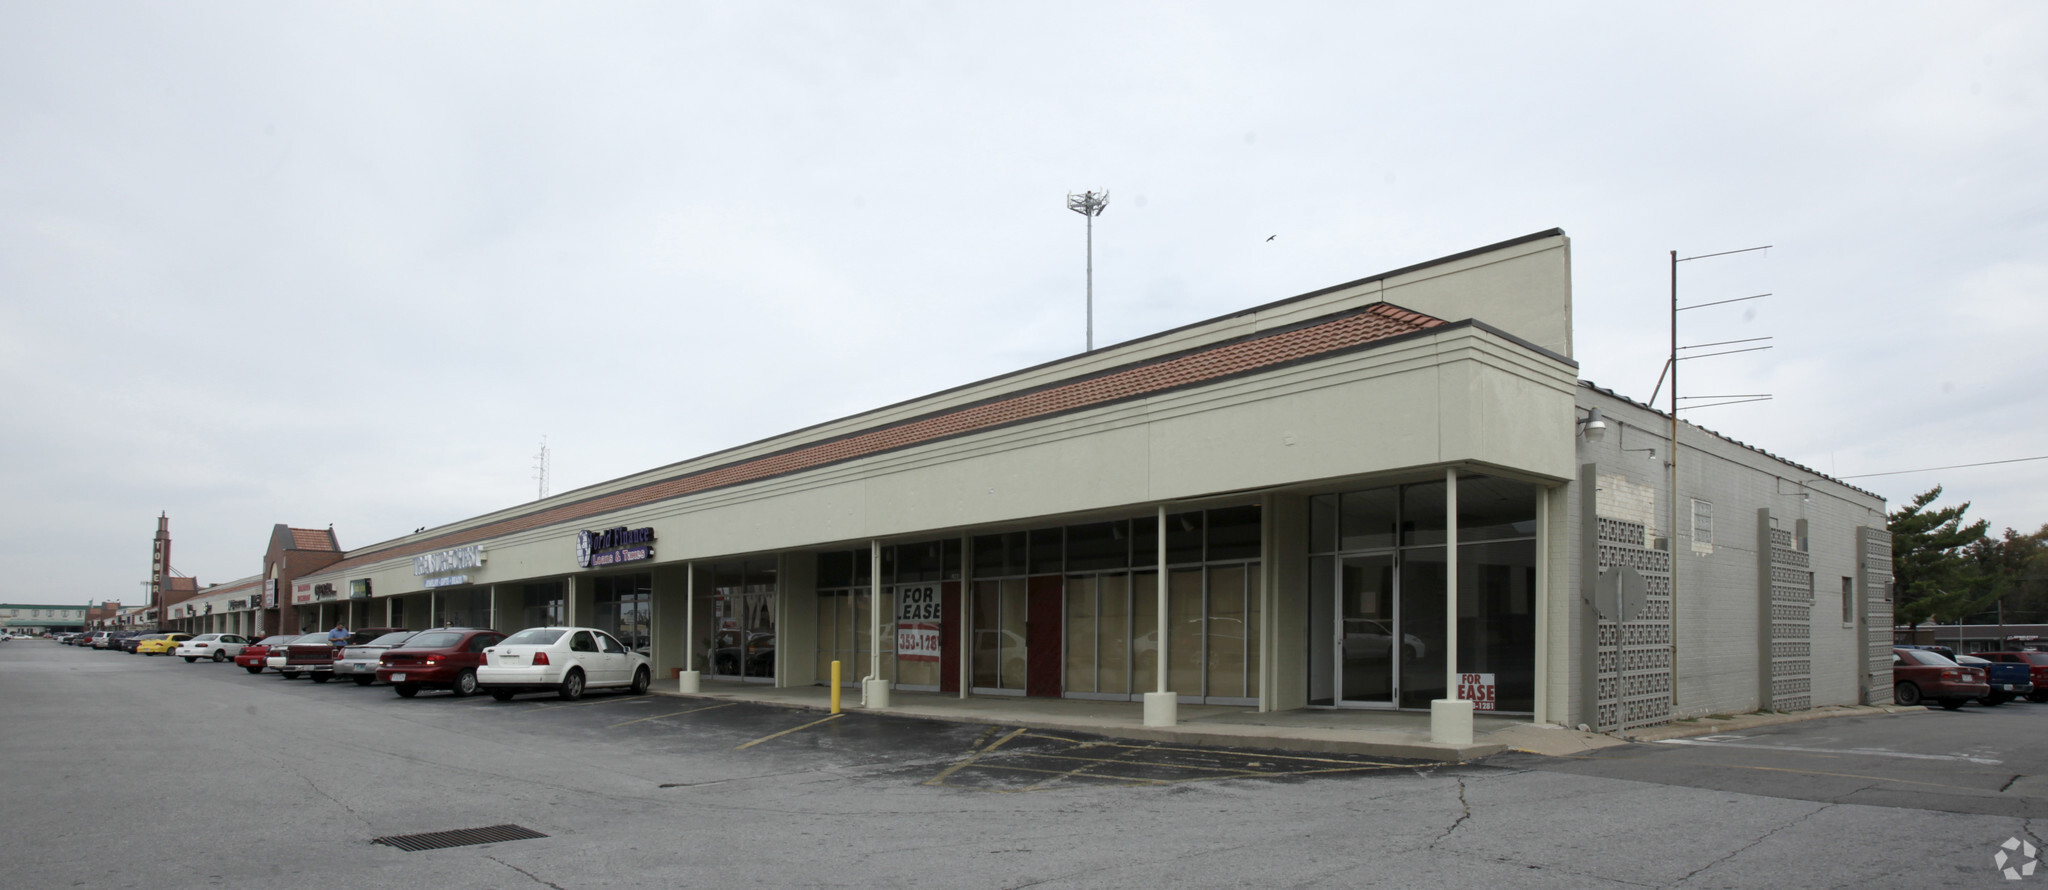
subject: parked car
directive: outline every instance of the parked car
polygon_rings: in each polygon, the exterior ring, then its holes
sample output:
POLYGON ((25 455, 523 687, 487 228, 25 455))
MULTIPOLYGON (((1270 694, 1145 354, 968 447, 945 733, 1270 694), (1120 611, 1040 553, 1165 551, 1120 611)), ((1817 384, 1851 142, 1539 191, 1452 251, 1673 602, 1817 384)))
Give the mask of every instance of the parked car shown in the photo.
MULTIPOLYGON (((265 668, 278 672, 285 680, 295 679, 303 672, 289 667, 289 649, 297 645, 315 645, 328 646, 326 632, 316 632, 296 635, 269 648, 265 660, 265 668)), ((329 650, 331 658, 331 645, 329 650)))
POLYGON ((280 648, 291 640, 296 639, 298 635, 272 635, 245 646, 234 658, 234 663, 253 674, 260 674, 265 670, 271 649, 280 648))
POLYGON ((110 631, 94 631, 85 638, 81 645, 93 649, 105 649, 112 634, 110 631))
POLYGON ((479 692, 476 670, 483 662, 485 649, 505 639, 505 635, 494 630, 466 628, 442 628, 419 633, 402 646, 383 652, 376 678, 390 684, 400 697, 412 698, 423 688, 450 689, 458 698, 479 692))
POLYGON ((2026 697, 2031 701, 2037 703, 2048 702, 2048 652, 2032 651, 2002 651, 1976 653, 1980 657, 1997 664, 2022 664, 2028 666, 2033 689, 2026 697))
POLYGON ((1962 665, 1985 669, 1990 693, 1978 702, 1987 707, 1997 706, 2020 696, 2031 694, 2034 689, 2029 666, 2024 664, 1995 662, 1976 655, 1960 655, 1955 660, 1962 665))
POLYGON ((307 674, 317 683, 324 683, 333 678, 337 653, 350 645, 359 645, 404 628, 368 628, 352 631, 345 642, 339 646, 331 642, 326 632, 304 635, 287 646, 286 663, 280 671, 289 680, 301 673, 307 674))
POLYGON ((121 651, 121 641, 134 634, 136 632, 122 631, 105 631, 96 636, 91 647, 98 650, 121 651))
POLYGON ((216 662, 224 662, 241 653, 249 642, 239 635, 214 633, 197 635, 177 646, 174 653, 189 663, 195 662, 201 658, 208 658, 216 662))
POLYGON ((368 686, 377 681, 381 655, 390 649, 403 644, 419 632, 402 630, 388 633, 363 643, 346 647, 341 657, 334 662, 334 675, 352 679, 357 685, 368 686))
POLYGON ((1956 710, 1969 701, 1986 697, 1991 692, 1984 669, 1962 666, 1937 652, 1919 648, 1895 647, 1893 651, 1893 668, 1896 703, 1908 706, 1918 705, 1929 699, 1937 701, 1945 710, 1956 710))
POLYGON ((194 635, 181 633, 166 633, 153 635, 143 639, 136 645, 135 650, 138 654, 149 656, 164 654, 169 654, 185 641, 191 639, 194 635))
POLYGON ((575 700, 589 688, 621 688, 633 694, 644 693, 651 684, 652 662, 649 657, 633 651, 604 630, 580 627, 542 627, 525 629, 484 650, 485 663, 476 668, 477 683, 499 701, 508 701, 518 693, 552 690, 562 699, 575 700))
POLYGON ((120 642, 120 650, 127 654, 136 654, 141 643, 150 640, 161 639, 165 634, 150 632, 152 633, 138 633, 125 638, 120 642))

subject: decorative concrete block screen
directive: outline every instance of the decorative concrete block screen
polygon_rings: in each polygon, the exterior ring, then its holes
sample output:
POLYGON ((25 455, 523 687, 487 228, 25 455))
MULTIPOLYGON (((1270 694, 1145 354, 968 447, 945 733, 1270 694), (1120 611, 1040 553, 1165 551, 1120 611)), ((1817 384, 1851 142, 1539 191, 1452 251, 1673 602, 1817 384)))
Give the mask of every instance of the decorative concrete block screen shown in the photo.
POLYGON ((1886 704, 1892 702, 1891 649, 1893 644, 1892 547, 1889 531, 1885 528, 1859 527, 1859 572, 1864 604, 1864 625, 1867 635, 1867 678, 1864 684, 1865 704, 1886 704))
POLYGON ((1776 710, 1798 710, 1811 708, 1811 617, 1814 597, 1812 573, 1809 569, 1809 555, 1788 529, 1769 529, 1770 554, 1770 606, 1769 610, 1770 684, 1769 707, 1776 710))
POLYGON ((1643 523, 1602 516, 1598 518, 1598 560, 1603 579, 1618 578, 1624 569, 1641 576, 1643 594, 1639 601, 1625 595, 1615 597, 1616 609, 1612 615, 1602 614, 1598 623, 1598 730, 1614 731, 1669 722, 1672 716, 1672 622, 1670 553, 1647 546, 1647 529, 1643 523))

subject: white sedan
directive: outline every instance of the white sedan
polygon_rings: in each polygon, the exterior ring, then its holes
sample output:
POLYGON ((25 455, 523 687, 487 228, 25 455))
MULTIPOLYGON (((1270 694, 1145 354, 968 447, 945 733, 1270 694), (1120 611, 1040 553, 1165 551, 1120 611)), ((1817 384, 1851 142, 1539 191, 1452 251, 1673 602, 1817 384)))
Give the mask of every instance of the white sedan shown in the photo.
POLYGON ((208 658, 216 662, 224 662, 240 654, 249 642, 245 637, 232 634, 202 634, 179 643, 173 653, 189 663, 195 662, 201 658, 208 658))
POLYGON ((587 688, 621 688, 633 694, 645 693, 652 681, 652 659, 626 647, 611 634, 594 628, 570 627, 527 628, 484 650, 484 662, 474 672, 478 685, 502 703, 523 692, 553 690, 564 700, 579 699, 587 688))

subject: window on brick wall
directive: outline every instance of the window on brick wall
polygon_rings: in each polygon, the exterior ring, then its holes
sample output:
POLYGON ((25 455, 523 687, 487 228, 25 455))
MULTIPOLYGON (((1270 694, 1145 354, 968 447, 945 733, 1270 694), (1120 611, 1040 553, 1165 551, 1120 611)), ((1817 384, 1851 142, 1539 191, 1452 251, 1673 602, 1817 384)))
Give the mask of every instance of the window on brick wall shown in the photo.
POLYGON ((1850 577, 1843 577, 1841 581, 1842 599, 1842 621, 1845 626, 1854 625, 1856 617, 1854 580, 1850 577))
POLYGON ((1692 541, 1696 548, 1711 548, 1713 543, 1712 514, 1712 506, 1710 502, 1694 499, 1690 502, 1692 506, 1692 541))

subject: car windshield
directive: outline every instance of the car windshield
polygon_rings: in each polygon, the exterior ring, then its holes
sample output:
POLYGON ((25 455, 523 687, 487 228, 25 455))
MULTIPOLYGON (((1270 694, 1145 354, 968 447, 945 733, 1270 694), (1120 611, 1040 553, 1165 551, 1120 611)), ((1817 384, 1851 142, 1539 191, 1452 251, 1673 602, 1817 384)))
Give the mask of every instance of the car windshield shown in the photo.
POLYGON ((384 634, 364 645, 374 646, 393 647, 413 637, 415 632, 409 631, 384 634))
POLYGON ((1936 652, 1929 650, 1920 650, 1911 649, 1903 651, 1908 660, 1924 665, 1939 666, 1956 666, 1955 662, 1936 652))
POLYGON ((1979 657, 1967 655, 1961 655, 1956 660, 1959 664, 1970 665, 1987 665, 1991 663, 1987 660, 1979 657))
POLYGON ((316 643, 323 643, 327 642, 327 638, 324 633, 316 632, 302 635, 291 641, 294 643, 303 643, 307 644, 316 643))
POLYGON ((2022 654, 2025 660, 2032 665, 2037 665, 2048 666, 2048 652, 2036 652, 2030 651, 2022 654))
POLYGON ((257 645, 268 646, 281 645, 289 643, 294 637, 282 635, 273 635, 262 639, 257 645))
POLYGON ((503 645, 551 645, 561 638, 567 631, 560 628, 530 628, 518 632, 502 641, 503 645))
POLYGON ((407 648, 419 648, 428 649, 447 648, 459 644, 463 635, 459 633, 447 632, 426 632, 418 635, 407 644, 407 648))

